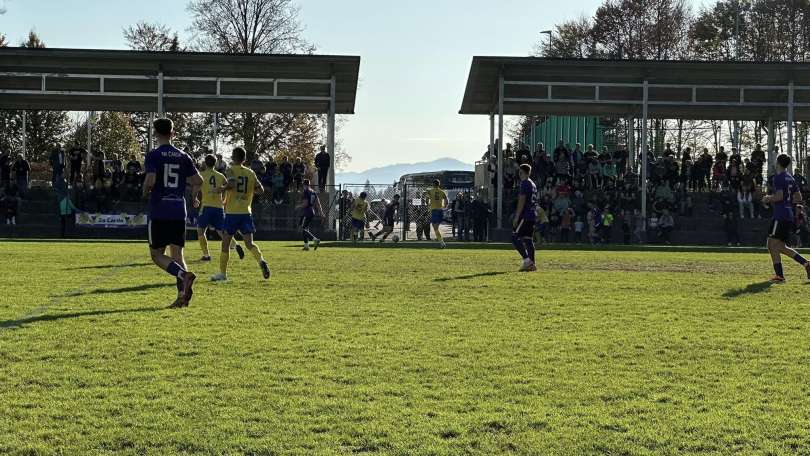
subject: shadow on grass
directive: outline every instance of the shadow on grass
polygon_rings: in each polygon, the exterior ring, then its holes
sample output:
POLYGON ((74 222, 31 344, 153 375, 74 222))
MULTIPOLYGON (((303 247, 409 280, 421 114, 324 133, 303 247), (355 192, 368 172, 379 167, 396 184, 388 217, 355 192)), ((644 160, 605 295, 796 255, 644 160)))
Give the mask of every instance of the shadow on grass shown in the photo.
POLYGON ((482 277, 486 277, 502 275, 507 274, 507 272, 499 271, 493 271, 489 272, 485 272, 467 275, 451 277, 447 277, 439 278, 434 279, 435 282, 442 282, 458 280, 465 280, 478 278, 482 277))
POLYGON ((75 312, 56 314, 50 314, 27 317, 15 320, 9 320, 0 322, 0 329, 17 329, 29 324, 44 322, 56 321, 60 320, 93 316, 100 316, 118 314, 134 313, 157 312, 167 309, 164 307, 151 307, 149 308, 121 309, 119 310, 101 310, 81 312, 75 312))
POLYGON ((164 283, 145 284, 136 286, 117 288, 103 288, 87 291, 81 291, 73 292, 57 297, 74 297, 87 295, 108 294, 112 294, 131 293, 161 288, 175 287, 177 284, 164 282, 164 283))
POLYGON ((149 266, 155 264, 151 262, 144 262, 142 263, 114 264, 106 265, 99 265, 85 266, 77 267, 65 268, 65 270, 82 270, 105 269, 117 268, 138 267, 149 266))
POLYGON ((729 290, 722 295, 723 297, 730 298, 735 298, 743 295, 756 294, 768 291, 773 284, 773 283, 769 281, 761 282, 750 284, 744 288, 737 288, 729 290))

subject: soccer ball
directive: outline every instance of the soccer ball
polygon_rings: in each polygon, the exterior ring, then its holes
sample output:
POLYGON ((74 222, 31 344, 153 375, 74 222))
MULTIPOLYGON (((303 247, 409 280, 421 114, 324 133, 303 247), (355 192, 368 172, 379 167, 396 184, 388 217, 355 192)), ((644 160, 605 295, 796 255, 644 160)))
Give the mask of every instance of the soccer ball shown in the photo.
POLYGON ((399 235, 395 234, 392 236, 392 240, 395 244, 396 243, 400 241, 400 239, 399 235))

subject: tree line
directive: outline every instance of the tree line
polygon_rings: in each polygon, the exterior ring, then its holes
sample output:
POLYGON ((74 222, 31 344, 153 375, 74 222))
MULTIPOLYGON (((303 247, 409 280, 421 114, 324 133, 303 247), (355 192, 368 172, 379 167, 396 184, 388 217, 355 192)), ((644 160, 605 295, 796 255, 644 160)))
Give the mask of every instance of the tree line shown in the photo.
MULTIPOLYGON (((192 20, 187 38, 166 24, 144 21, 125 27, 122 31, 124 41, 131 50, 167 52, 199 51, 244 54, 313 53, 316 47, 304 39, 298 6, 291 0, 190 0, 186 8, 192 20)), ((91 119, 83 114, 72 118, 67 112, 49 111, 27 111, 26 128, 27 152, 31 160, 38 161, 46 158, 56 143, 85 145, 87 141, 87 121, 92 122, 92 149, 123 155, 140 154, 147 148, 150 113, 140 112, 125 113, 101 112, 91 119)), ((301 158, 311 165, 316 150, 325 138, 326 119, 324 115, 290 114, 219 113, 218 139, 226 145, 237 144, 246 148, 250 159, 257 158, 264 160, 278 157, 301 158)), ((166 114, 174 121, 177 132, 175 143, 195 155, 201 154, 213 139, 214 113, 173 113, 166 114)), ((0 150, 21 150, 22 111, 0 111, 0 150)), ((32 30, 21 46, 45 48, 45 42, 32 30)), ((345 163, 350 157, 337 144, 336 163, 345 163)), ((4 35, 0 34, 0 47, 10 46, 4 35)))
MULTIPOLYGON (((556 25, 550 37, 535 43, 533 55, 555 58, 579 58, 657 60, 754 61, 804 62, 810 60, 810 0, 722 0, 694 11, 684 0, 606 0, 591 17, 583 16, 556 25)), ((700 144, 717 148, 732 137, 734 127, 731 123, 677 119, 652 119, 650 123, 650 144, 657 150, 662 150, 666 141, 680 148, 700 144)), ((767 134, 767 126, 763 121, 738 123, 739 141, 743 148, 751 148, 756 143, 761 143, 767 134)), ((794 150, 801 157, 807 157, 808 124, 797 121, 794 150)), ((618 118, 614 123, 619 141, 626 141, 621 132, 628 127, 618 118)), ((782 143, 784 123, 776 123, 777 141, 782 143)), ((520 134, 529 130, 528 120, 523 119, 516 130, 520 134)))

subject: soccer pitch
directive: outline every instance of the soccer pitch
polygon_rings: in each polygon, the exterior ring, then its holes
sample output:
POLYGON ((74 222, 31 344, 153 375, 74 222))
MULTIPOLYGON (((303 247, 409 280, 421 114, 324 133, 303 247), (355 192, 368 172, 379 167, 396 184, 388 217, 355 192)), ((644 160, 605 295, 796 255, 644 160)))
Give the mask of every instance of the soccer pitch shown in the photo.
MULTIPOLYGON (((200 277, 190 308, 169 311, 175 292, 173 279, 150 264, 146 243, 0 242, 2 281, 0 304, 0 454, 483 454, 790 454, 810 451, 808 292, 801 267, 785 262, 788 284, 769 286, 770 262, 766 253, 538 251, 538 273, 518 273, 519 257, 509 250, 377 248, 325 248, 305 253, 294 243, 260 243, 274 275, 264 282, 254 261, 231 259, 228 283, 211 285, 206 278, 217 270, 217 256, 211 264, 189 263, 200 277)), ((198 257, 197 245, 189 242, 188 258, 198 257)))

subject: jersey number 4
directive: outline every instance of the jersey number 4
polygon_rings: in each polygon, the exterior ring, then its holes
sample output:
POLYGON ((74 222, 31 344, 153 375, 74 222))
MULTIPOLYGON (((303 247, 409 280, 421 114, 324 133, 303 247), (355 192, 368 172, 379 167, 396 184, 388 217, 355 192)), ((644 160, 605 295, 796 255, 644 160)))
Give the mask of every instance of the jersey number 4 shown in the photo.
POLYGON ((178 171, 181 165, 177 164, 164 164, 164 171, 163 175, 164 179, 164 188, 178 188, 179 182, 179 176, 178 171))

